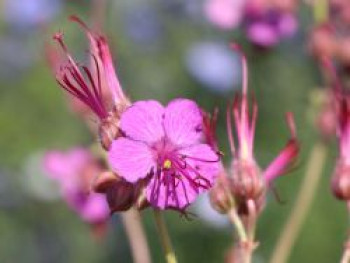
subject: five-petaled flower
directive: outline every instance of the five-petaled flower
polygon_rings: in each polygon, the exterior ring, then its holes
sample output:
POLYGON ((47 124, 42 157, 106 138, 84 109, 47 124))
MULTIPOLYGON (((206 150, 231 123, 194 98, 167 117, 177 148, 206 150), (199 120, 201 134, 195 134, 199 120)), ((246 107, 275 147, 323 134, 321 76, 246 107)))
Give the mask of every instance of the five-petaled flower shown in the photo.
POLYGON ((146 180, 145 194, 148 201, 154 208, 165 209, 169 208, 183 211, 189 204, 193 202, 198 194, 211 187, 219 171, 219 155, 208 145, 203 142, 203 114, 195 102, 187 99, 177 99, 172 101, 165 107, 153 100, 136 102, 121 115, 120 126, 123 136, 114 140, 108 154, 109 162, 114 172, 129 182, 135 183, 141 180, 146 180))

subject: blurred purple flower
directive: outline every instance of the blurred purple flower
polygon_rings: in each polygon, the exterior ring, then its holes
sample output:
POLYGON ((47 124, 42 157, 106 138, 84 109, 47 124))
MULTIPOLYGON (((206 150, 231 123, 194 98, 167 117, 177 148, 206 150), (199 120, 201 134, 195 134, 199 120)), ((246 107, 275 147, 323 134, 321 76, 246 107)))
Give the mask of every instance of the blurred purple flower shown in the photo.
POLYGON ((67 152, 53 151, 47 153, 44 159, 43 166, 50 177, 59 183, 63 197, 69 206, 81 216, 83 220, 89 223, 94 224, 105 222, 109 215, 109 209, 105 199, 104 195, 92 192, 91 187, 92 181, 97 174, 101 172, 101 168, 90 152, 82 148, 76 148, 67 152))
POLYGON ((146 196, 151 205, 160 209, 165 209, 169 208, 183 211, 188 205, 194 201, 198 194, 210 188, 217 175, 219 166, 219 156, 206 144, 202 143, 203 127, 203 117, 201 111, 195 102, 185 99, 178 99, 170 102, 165 108, 156 101, 140 101, 135 103, 124 112, 120 121, 120 128, 125 135, 113 141, 108 157, 111 166, 114 172, 129 182, 134 183, 144 179, 146 186, 146 196))
POLYGON ((236 86, 237 88, 241 78, 241 71, 238 56, 233 56, 228 46, 219 43, 211 42, 200 42, 202 43, 197 43, 192 46, 187 53, 186 60, 187 68, 190 74, 206 87, 217 92, 223 92, 232 90, 236 86))
POLYGON ((259 10, 258 13, 256 10, 248 11, 245 18, 245 28, 247 36, 253 43, 259 46, 266 47, 270 47, 279 43, 282 38, 292 36, 296 32, 298 25, 295 16, 289 13, 286 13, 276 9, 272 10, 264 11, 259 10))
POLYGON ((162 35, 162 27, 158 17, 157 12, 148 5, 135 6, 131 9, 126 11, 124 18, 125 30, 130 39, 136 43, 143 47, 151 47, 157 45, 162 35))
POLYGON ((61 4, 61 0, 5 0, 3 11, 4 13, 4 18, 7 23, 19 29, 26 29, 41 26, 51 20, 60 12, 62 3, 61 4))

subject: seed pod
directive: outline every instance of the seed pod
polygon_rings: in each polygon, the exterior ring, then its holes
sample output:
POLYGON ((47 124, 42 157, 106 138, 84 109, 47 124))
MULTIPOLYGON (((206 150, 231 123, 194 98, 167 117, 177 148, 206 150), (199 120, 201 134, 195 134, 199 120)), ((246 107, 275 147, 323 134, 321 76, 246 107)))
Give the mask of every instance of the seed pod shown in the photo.
POLYGON ((265 188, 265 184, 263 179, 259 167, 255 163, 239 160, 234 160, 232 167, 231 177, 229 177, 230 185, 230 190, 235 199, 237 207, 238 213, 247 213, 247 209, 246 205, 248 200, 252 200, 256 203, 261 203, 261 198, 262 200, 265 188))
POLYGON ((233 204, 232 199, 233 201, 233 198, 229 190, 229 183, 226 174, 222 173, 223 174, 220 174, 213 188, 209 191, 209 195, 210 201, 212 208, 218 212, 218 213, 225 214, 232 208, 233 204))

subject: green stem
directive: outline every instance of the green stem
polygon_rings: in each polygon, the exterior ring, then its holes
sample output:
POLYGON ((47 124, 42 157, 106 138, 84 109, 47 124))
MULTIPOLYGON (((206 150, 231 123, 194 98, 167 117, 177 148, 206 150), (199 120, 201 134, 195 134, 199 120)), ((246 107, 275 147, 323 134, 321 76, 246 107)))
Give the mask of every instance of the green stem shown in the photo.
POLYGON ((280 236, 271 258, 270 263, 282 263, 286 262, 291 252, 293 246, 304 222, 307 214, 309 212, 311 204, 315 197, 316 190, 318 186, 325 162, 327 154, 327 148, 323 143, 319 142, 314 145, 311 151, 304 178, 296 201, 287 222, 286 222, 281 235, 280 236))
POLYGON ((161 243, 162 243, 165 254, 166 260, 167 263, 177 263, 176 257, 173 249, 172 246, 168 231, 167 230, 165 222, 159 210, 154 209, 154 215, 156 223, 156 225, 160 239, 161 243))
POLYGON ((238 235, 240 243, 246 243, 248 240, 246 232, 244 226, 235 209, 236 208, 232 208, 228 213, 228 215, 233 225, 234 225, 238 235))

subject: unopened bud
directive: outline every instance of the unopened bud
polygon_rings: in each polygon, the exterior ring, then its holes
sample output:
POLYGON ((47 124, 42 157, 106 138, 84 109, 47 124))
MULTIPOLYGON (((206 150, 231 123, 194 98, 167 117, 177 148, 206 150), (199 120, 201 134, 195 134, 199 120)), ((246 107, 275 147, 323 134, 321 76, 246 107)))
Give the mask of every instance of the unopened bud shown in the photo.
POLYGON ((350 165, 346 164, 341 160, 339 160, 336 165, 336 167, 333 176, 331 180, 331 185, 333 194, 339 199, 349 201, 350 199, 350 165))
POLYGON ((233 202, 232 203, 233 197, 229 196, 231 195, 229 189, 229 183, 226 174, 222 173, 223 174, 220 174, 214 186, 209 192, 209 197, 211 205, 216 211, 222 214, 225 214, 232 208, 233 202))
POLYGON ((109 187, 106 192, 107 201, 110 208, 111 212, 116 212, 125 211, 129 209, 133 205, 135 200, 134 185, 128 182, 124 181, 120 181, 120 182, 113 184, 113 186, 109 187))

